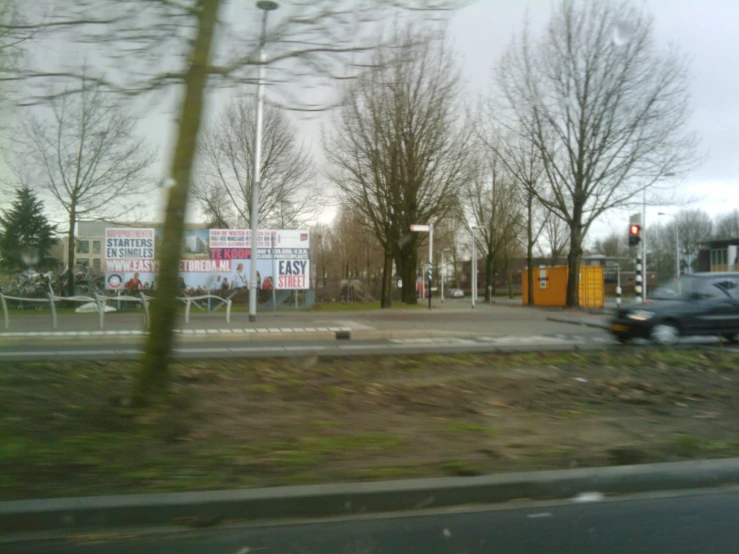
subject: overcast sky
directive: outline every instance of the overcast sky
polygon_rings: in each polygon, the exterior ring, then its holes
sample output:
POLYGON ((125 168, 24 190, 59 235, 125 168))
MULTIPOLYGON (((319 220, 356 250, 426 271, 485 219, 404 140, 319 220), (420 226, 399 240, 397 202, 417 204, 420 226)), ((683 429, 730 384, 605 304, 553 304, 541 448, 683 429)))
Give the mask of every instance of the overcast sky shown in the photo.
MULTIPOLYGON (((690 201, 690 207, 700 206, 713 214, 739 208, 739 38, 736 33, 739 22, 739 0, 637 0, 632 3, 654 15, 657 41, 676 44, 690 58, 693 77, 692 94, 694 112, 690 126, 699 134, 707 158, 703 164, 684 179, 674 184, 678 197, 690 201)), ((553 2, 549 0, 508 1, 504 0, 480 0, 471 6, 459 12, 453 19, 451 32, 458 50, 463 57, 465 72, 472 90, 485 91, 490 81, 491 64, 503 53, 513 33, 520 30, 527 8, 533 25, 540 28, 547 22, 553 2)), ((626 214, 615 212, 592 227, 591 238, 615 230, 626 229, 626 214)), ((660 210, 669 213, 677 211, 677 207, 655 207, 647 211, 647 221, 653 221, 660 210)))
MULTIPOLYGON (((658 42, 673 42, 690 57, 693 76, 692 94, 694 110, 691 125, 701 138, 703 150, 708 154, 705 162, 682 181, 671 183, 681 198, 695 200, 690 206, 699 206, 714 214, 739 207, 739 106, 739 40, 736 36, 736 28, 739 21, 739 0, 635 0, 635 4, 654 14, 658 42)), ((450 27, 450 36, 463 64, 467 90, 472 98, 488 90, 492 66, 506 48, 514 32, 520 30, 527 8, 534 29, 540 29, 547 21, 553 4, 552 0, 478 0, 469 7, 460 11, 453 17, 450 27)), ((170 102, 161 102, 154 110, 148 105, 137 110, 141 129, 160 150, 159 174, 164 174, 171 153, 177 94, 169 94, 170 102)), ((331 114, 325 113, 309 120, 292 115, 303 141, 311 148, 319 165, 322 161, 319 133, 322 125, 328 124, 331 114)), ((592 227, 590 240, 607 232, 626 228, 627 214, 614 212, 592 227)), ((222 93, 210 96, 208 112, 213 116, 228 98, 222 93)), ((646 221, 654 221, 658 211, 676 212, 677 206, 650 207, 646 221)), ((334 211, 328 209, 321 218, 329 219, 334 211)), ((160 209, 163 204, 163 191, 159 191, 160 209)), ((273 16, 279 17, 279 9, 273 16)))

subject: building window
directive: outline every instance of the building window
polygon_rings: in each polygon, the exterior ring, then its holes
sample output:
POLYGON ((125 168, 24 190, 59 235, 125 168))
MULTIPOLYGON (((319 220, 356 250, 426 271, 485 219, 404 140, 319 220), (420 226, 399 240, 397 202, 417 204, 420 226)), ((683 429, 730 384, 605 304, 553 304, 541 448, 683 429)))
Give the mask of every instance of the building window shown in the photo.
POLYGON ((78 258, 76 261, 77 264, 81 266, 88 267, 89 267, 89 259, 87 258, 78 258))
POLYGON ((99 258, 94 258, 93 261, 93 268, 96 270, 100 270, 101 268, 101 259, 99 258))
POLYGON ((728 254, 727 249, 712 249, 710 253, 710 257, 711 269, 714 271, 721 271, 721 266, 728 264, 728 254))
POLYGON ((77 247, 76 252, 79 254, 89 254, 90 241, 89 240, 87 241, 77 241, 77 247))
POLYGON ((101 252, 101 241, 93 241, 93 254, 100 254, 101 252))

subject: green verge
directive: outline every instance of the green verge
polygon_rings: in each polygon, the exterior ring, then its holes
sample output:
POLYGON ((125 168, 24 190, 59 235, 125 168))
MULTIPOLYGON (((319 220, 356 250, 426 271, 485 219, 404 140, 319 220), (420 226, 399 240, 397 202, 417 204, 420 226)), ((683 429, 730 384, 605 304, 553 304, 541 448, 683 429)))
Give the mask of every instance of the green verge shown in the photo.
POLYGON ((133 389, 135 364, 122 362, 0 363, 0 499, 178 491, 488 473, 739 456, 735 414, 739 408, 739 354, 717 349, 709 351, 646 348, 596 351, 406 356, 232 360, 178 363, 174 367, 170 394, 155 406, 142 410, 129 407, 128 393, 133 389))

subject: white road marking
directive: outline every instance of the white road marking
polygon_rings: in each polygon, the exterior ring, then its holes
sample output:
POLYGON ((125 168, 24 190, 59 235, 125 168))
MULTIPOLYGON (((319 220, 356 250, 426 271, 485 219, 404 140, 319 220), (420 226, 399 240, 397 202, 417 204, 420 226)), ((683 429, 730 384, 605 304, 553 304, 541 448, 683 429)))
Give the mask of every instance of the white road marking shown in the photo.
POLYGON ((327 347, 321 346, 286 346, 282 348, 287 351, 318 351, 323 350, 327 347))
POLYGON ((541 513, 527 514, 527 518, 535 519, 553 517, 553 514, 548 512, 543 512, 545 513, 541 513))
POLYGON ((336 321, 337 324, 343 327, 350 328, 354 330, 375 330, 375 328, 369 325, 351 320, 352 321, 345 321, 336 321))
POLYGON ((343 350, 368 349, 372 349, 387 348, 387 345, 379 344, 374 344, 370 345, 341 345, 336 348, 343 350))
POLYGON ((260 352, 280 350, 282 349, 279 347, 235 347, 234 348, 220 349, 220 351, 237 352, 260 352))

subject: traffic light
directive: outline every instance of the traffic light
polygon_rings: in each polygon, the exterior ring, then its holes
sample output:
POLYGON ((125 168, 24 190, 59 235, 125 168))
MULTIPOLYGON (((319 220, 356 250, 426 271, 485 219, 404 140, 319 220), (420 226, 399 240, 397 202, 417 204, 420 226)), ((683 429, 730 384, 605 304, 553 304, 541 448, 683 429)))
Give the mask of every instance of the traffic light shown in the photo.
POLYGON ((638 245, 641 241, 641 235, 640 237, 641 229, 641 225, 631 224, 629 228, 629 246, 634 247, 638 245))

